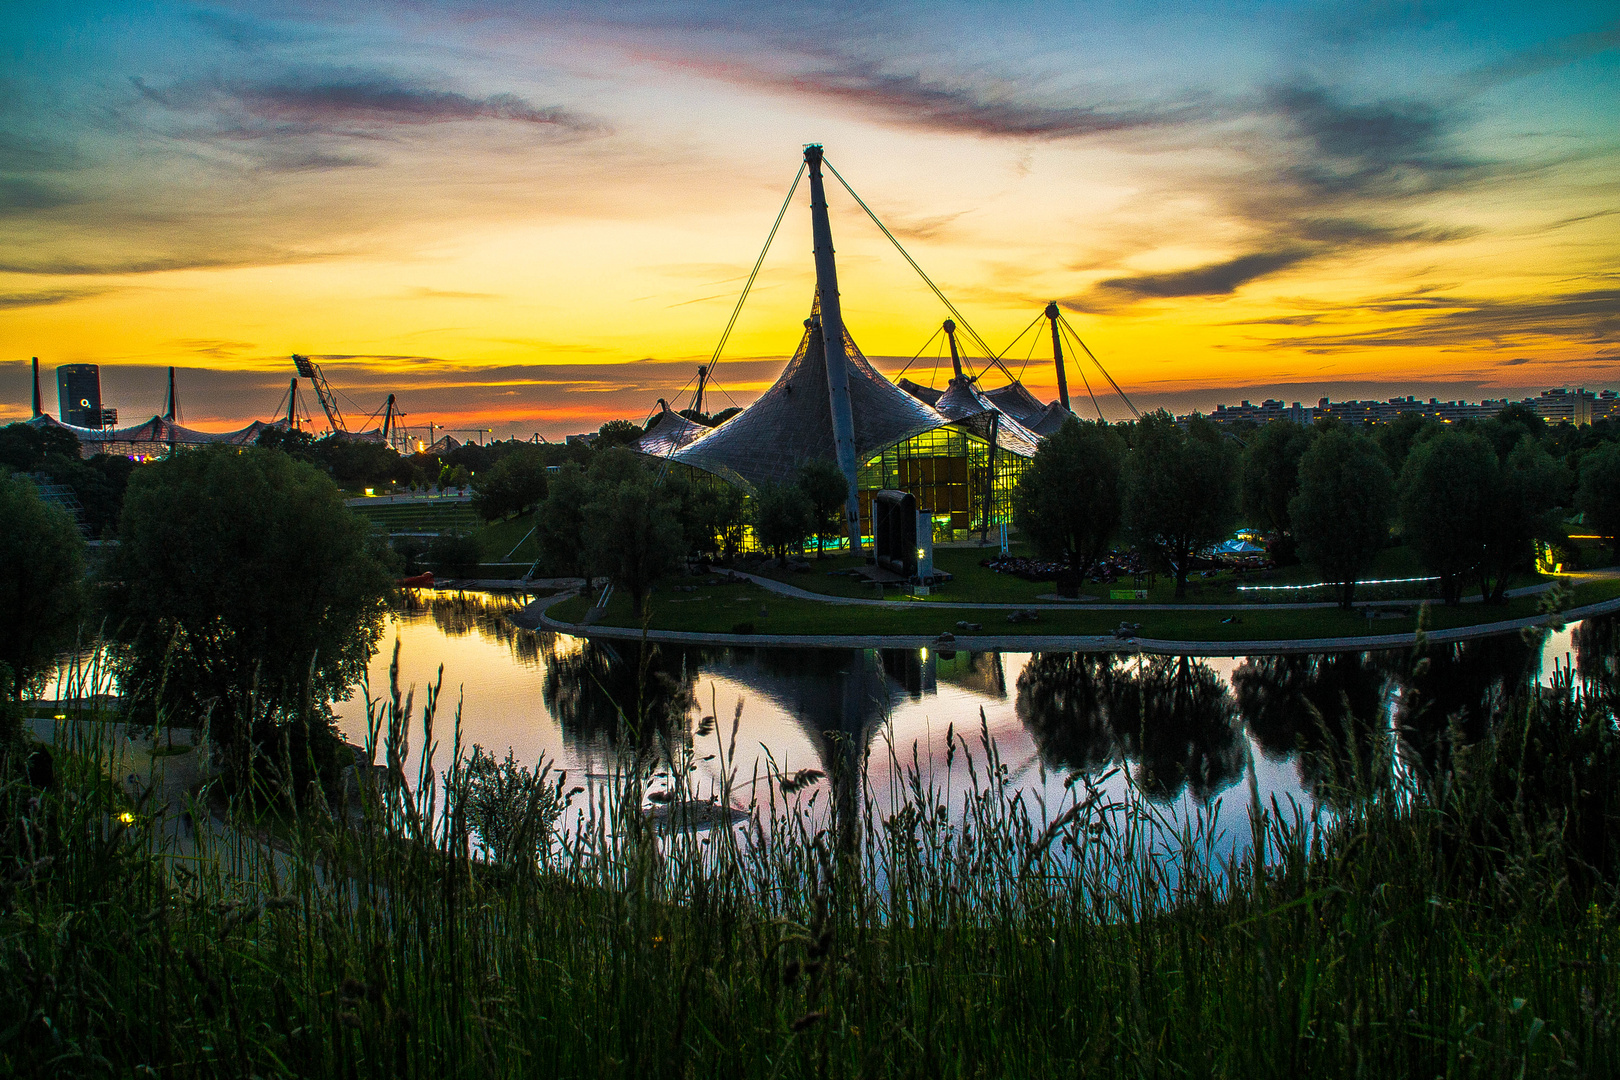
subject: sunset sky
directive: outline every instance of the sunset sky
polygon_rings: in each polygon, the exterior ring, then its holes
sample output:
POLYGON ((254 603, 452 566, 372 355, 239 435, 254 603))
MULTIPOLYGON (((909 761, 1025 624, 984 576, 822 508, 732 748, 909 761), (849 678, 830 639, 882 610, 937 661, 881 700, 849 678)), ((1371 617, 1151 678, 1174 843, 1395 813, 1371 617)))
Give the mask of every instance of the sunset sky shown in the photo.
MULTIPOLYGON (((290 353, 311 353, 361 416, 396 391, 408 423, 559 436, 621 415, 640 420, 710 356, 803 155, 815 141, 989 343, 1003 349, 1052 298, 1138 406, 1202 407, 1246 397, 1521 396, 1554 386, 1620 387, 1620 25, 1614 4, 1151 4, 964 4, 863 2, 588 4, 501 3, 122 3, 0 5, 0 422, 29 415, 27 358, 39 356, 52 413, 56 364, 101 363, 106 400, 134 422, 162 408, 165 365, 178 365, 186 421, 218 428, 272 415, 292 373, 290 353)), ((860 347, 891 375, 922 349, 908 376, 932 378, 942 307, 840 188, 829 186, 846 321, 860 347)), ((718 368, 718 406, 751 400, 797 344, 813 289, 807 185, 801 186, 718 368)), ((1048 338, 1035 342, 1025 379, 1042 399, 1056 395, 1048 338)), ((1031 353, 1027 336, 1005 358, 1018 371, 1031 353)))

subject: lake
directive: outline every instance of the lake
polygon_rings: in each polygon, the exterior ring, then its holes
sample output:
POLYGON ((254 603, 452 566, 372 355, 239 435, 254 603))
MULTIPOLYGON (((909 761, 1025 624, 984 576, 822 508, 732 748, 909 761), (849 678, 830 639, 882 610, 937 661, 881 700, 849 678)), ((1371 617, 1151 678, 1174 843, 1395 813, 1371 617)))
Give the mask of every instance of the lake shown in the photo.
MULTIPOLYGON (((457 705, 463 741, 531 765, 543 757, 588 790, 605 779, 621 751, 633 743, 659 760, 654 791, 680 769, 696 792, 718 791, 723 769, 733 776, 733 805, 767 797, 766 773, 797 774, 793 803, 816 814, 835 799, 829 778, 857 759, 866 765, 866 797, 879 812, 896 801, 909 775, 921 775, 957 808, 975 770, 982 778, 990 741, 1010 782, 1032 806, 1060 804, 1074 779, 1089 780, 1116 798, 1133 789, 1168 830, 1201 815, 1218 818, 1217 850, 1223 855, 1247 849, 1250 779, 1264 804, 1327 811, 1356 778, 1432 772, 1444 762, 1448 728, 1472 739, 1484 733, 1515 690, 1573 668, 1579 678, 1616 665, 1616 620, 1609 616, 1530 635, 1511 634, 1412 651, 1199 658, 1055 653, 656 647, 600 642, 516 627, 508 619, 521 602, 508 594, 431 594, 391 619, 370 669, 370 693, 385 695, 396 641, 402 691, 415 687, 417 705, 443 665, 443 698, 435 730, 437 770, 447 766, 457 705), (646 718, 633 730, 620 716, 646 718)), ((337 706, 340 728, 350 742, 365 743, 365 704, 359 692, 337 706)), ((407 775, 415 775, 422 751, 420 730, 412 730, 407 775)))

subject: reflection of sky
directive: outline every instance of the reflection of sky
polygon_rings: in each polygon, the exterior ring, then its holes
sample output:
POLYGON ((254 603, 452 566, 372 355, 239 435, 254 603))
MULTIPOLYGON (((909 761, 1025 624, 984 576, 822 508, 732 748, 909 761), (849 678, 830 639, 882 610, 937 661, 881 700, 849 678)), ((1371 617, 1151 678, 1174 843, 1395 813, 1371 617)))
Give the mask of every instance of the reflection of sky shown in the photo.
MULTIPOLYGON (((867 740, 867 783, 876 810, 892 810, 914 767, 956 814, 972 787, 971 770, 987 776, 982 730, 987 732, 1009 773, 1012 791, 1055 817, 1073 796, 1062 768, 1043 767, 1035 741, 1016 712, 1017 680, 1031 656, 1012 652, 1000 656, 1006 693, 966 688, 943 679, 924 679, 921 693, 881 676, 876 653, 851 654, 841 670, 859 669, 855 700, 867 740), (948 754, 948 732, 958 740, 955 755, 948 754)), ((406 773, 415 777, 421 754, 420 711, 425 688, 444 664, 443 703, 435 723, 436 768, 448 767, 455 703, 461 702, 463 747, 480 744, 502 758, 508 749, 530 766, 542 756, 584 784, 603 778, 612 764, 594 742, 573 743, 547 709, 543 696, 544 662, 520 661, 511 644, 476 631, 448 635, 428 617, 392 621, 370 670, 373 696, 385 691, 395 635, 400 642, 401 691, 415 687, 417 706, 406 773)), ((782 775, 813 768, 829 773, 836 763, 815 728, 838 714, 836 677, 801 674, 779 663, 772 669, 751 651, 712 654, 701 664, 689 726, 695 732, 704 716, 717 717, 709 734, 693 738, 691 790, 704 795, 716 790, 738 703, 743 705, 735 738, 735 803, 747 805, 753 777, 766 775, 768 758, 782 775)), ((1251 745, 1261 799, 1309 804, 1294 758, 1269 760, 1251 745)), ((1242 778, 1219 793, 1222 854, 1247 845, 1249 791, 1242 778)), ((1184 787, 1171 801, 1155 803, 1155 812, 1172 823, 1215 812, 1184 787)), ((348 740, 363 744, 365 733, 361 693, 338 706, 340 728, 348 740)), ((820 815, 832 796, 826 779, 801 792, 795 801, 820 815)), ((1126 796, 1129 770, 1120 769, 1100 786, 1114 800, 1126 796)), ((579 641, 559 636, 552 647, 564 651, 582 647, 579 641)), ((1224 677, 1233 663, 1217 662, 1224 677)))
MULTIPOLYGON (((108 364, 112 403, 133 417, 160 407, 163 364, 178 364, 190 419, 234 423, 268 414, 285 385, 289 352, 314 353, 367 411, 393 390, 411 419, 553 435, 648 410, 708 356, 807 141, 816 140, 997 349, 1057 297, 1138 403, 1206 406, 1241 385, 1247 397, 1492 392, 1613 378, 1617 27, 1612 3, 1420 5, 962 2, 537 4, 490 0, 100 3, 9 5, 0 32, 6 63, 0 133, 0 420, 28 409, 21 359, 108 364)), ((865 351, 892 369, 926 342, 943 312, 839 191, 832 196, 848 324, 865 351)), ((808 223, 802 187, 716 379, 746 402, 795 343, 809 297, 808 223)), ((1027 374, 1044 398, 1056 381, 1039 362, 1027 374)))

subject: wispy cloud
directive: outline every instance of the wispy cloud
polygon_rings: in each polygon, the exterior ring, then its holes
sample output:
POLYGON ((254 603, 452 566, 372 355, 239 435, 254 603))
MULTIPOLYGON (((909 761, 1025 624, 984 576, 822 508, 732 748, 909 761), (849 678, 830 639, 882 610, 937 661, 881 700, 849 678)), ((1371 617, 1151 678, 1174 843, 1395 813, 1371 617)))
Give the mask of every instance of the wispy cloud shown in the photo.
POLYGON ((109 290, 98 288, 78 288, 46 291, 0 293, 0 310, 59 305, 103 294, 109 290))
POLYGON ((1273 349, 1299 349, 1313 353, 1392 347, 1443 349, 1486 346, 1499 347, 1552 338, 1594 346, 1611 346, 1620 340, 1620 288, 1602 288, 1537 297, 1489 299, 1445 295, 1393 297, 1357 305, 1355 310, 1397 315, 1418 314, 1416 321, 1366 330, 1267 338, 1263 346, 1273 349))

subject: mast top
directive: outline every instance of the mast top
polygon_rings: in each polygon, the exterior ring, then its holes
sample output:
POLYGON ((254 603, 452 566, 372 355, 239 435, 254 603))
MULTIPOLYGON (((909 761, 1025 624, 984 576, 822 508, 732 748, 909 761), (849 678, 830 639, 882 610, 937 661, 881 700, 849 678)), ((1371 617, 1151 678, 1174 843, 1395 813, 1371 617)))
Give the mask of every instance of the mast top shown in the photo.
POLYGON ((1059 316, 1059 308, 1055 301, 1051 301, 1046 306, 1044 312, 1044 316, 1050 320, 1056 320, 1059 316))

